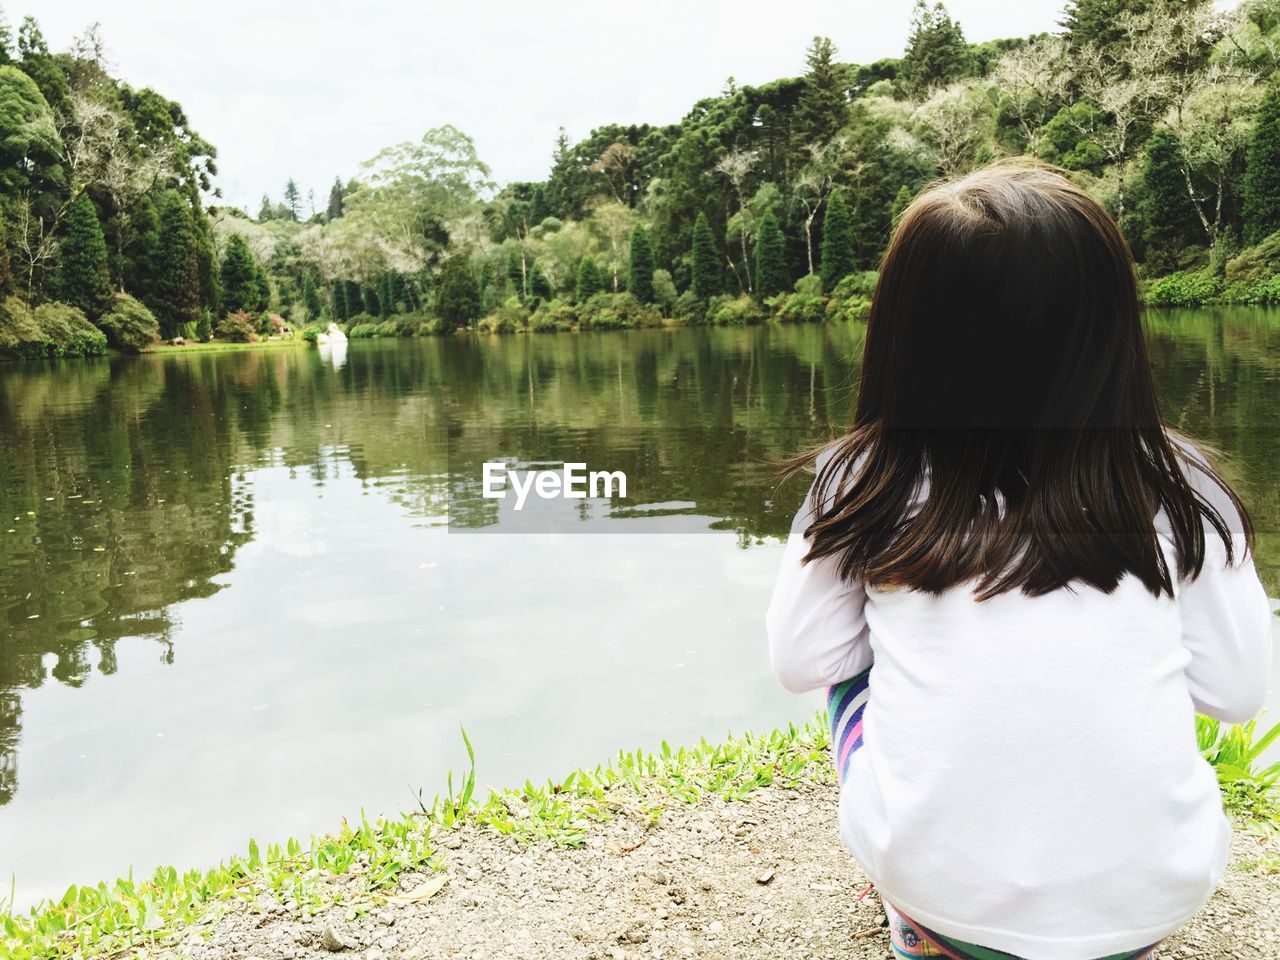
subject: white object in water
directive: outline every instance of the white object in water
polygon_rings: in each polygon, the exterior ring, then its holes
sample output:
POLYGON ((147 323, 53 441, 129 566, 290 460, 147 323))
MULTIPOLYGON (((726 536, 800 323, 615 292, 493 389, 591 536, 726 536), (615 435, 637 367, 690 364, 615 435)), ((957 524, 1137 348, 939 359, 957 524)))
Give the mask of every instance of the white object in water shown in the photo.
POLYGON ((331 322, 323 332, 317 335, 317 343, 346 343, 348 338, 336 324, 331 322))

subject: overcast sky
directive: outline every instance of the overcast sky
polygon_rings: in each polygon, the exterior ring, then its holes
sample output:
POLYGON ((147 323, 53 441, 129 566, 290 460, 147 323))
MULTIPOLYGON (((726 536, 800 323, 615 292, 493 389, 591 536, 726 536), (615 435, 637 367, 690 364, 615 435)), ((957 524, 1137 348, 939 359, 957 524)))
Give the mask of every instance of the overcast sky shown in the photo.
MULTIPOLYGON (((472 136, 498 181, 545 178, 557 128, 562 124, 576 140, 601 123, 677 122, 697 99, 719 92, 731 74, 744 86, 804 72, 804 48, 815 33, 833 37, 843 61, 866 62, 902 52, 913 0, 776 0, 767 4, 720 0, 652 0, 610 4, 577 0, 484 0, 400 3, 316 0, 310 4, 236 0, 194 3, 166 0, 7 0, 3 5, 13 25, 27 12, 37 15, 51 48, 63 51, 89 23, 100 20, 114 72, 136 86, 148 85, 183 104, 195 128, 218 147, 219 183, 227 200, 256 210, 264 190, 277 199, 290 175, 322 206, 335 174, 347 178, 384 145, 420 137, 429 128, 450 122, 472 136)), ((1064 0, 953 0, 947 5, 972 42, 1055 29, 1064 0)))

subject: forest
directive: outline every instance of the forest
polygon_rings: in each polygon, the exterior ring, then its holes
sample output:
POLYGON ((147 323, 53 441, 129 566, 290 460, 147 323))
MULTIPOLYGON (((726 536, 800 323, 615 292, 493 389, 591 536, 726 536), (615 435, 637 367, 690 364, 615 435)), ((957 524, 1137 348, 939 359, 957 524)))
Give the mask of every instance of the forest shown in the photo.
POLYGON ((1280 302, 1280 0, 1251 0, 1226 11, 1205 0, 1072 0, 1054 33, 972 44, 942 3, 919 2, 913 12, 905 51, 869 64, 846 63, 831 40, 818 35, 806 49, 804 75, 749 87, 729 78, 720 92, 696 102, 677 124, 602 125, 576 143, 560 130, 545 181, 497 184, 466 133, 449 125, 376 153, 348 178, 337 177, 322 205, 291 181, 253 213, 220 202, 215 146, 202 138, 179 103, 109 75, 101 29, 92 25, 64 52, 52 52, 33 16, 13 26, 0 10, 0 357, 37 358, 148 350, 154 343, 306 337, 335 322, 352 338, 427 334, 600 329, 665 324, 849 321, 865 317, 879 256, 900 212, 931 180, 956 176, 999 157, 1024 155, 1060 166, 1112 211, 1136 254, 1150 305, 1280 302))

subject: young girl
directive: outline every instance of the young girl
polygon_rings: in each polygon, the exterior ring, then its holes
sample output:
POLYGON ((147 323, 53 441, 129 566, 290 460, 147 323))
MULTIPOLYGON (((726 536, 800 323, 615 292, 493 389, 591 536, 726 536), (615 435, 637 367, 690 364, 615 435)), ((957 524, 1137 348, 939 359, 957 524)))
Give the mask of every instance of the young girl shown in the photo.
POLYGON ((905 211, 884 258, 869 320, 853 427, 816 456, 817 476, 788 543, 767 621, 772 664, 783 685, 797 693, 827 686, 840 790, 840 832, 882 895, 897 955, 1048 960, 1143 957, 1203 906, 1225 868, 1230 834, 1214 773, 1196 751, 1195 713, 1243 722, 1262 707, 1270 653, 1269 606, 1250 559, 1251 527, 1239 500, 1200 452, 1162 426, 1144 342, 1133 261, 1114 222, 1095 201, 1048 168, 1004 163, 928 189, 905 211))

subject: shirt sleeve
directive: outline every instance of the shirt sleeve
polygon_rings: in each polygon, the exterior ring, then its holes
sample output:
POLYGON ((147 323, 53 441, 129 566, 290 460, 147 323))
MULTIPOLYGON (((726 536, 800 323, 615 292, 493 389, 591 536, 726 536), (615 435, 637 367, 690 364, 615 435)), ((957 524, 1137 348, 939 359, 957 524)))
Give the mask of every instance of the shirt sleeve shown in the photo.
POLYGON ((793 523, 766 618, 771 666, 780 683, 791 692, 802 693, 846 680, 870 668, 873 659, 865 613, 866 592, 861 584, 844 581, 838 573, 838 558, 826 557, 802 564, 811 543, 803 535, 812 518, 812 487, 793 523))
MULTIPOLYGON (((1232 544, 1233 562, 1227 561, 1225 540, 1219 532, 1205 524, 1205 561, 1198 577, 1179 583, 1178 600, 1182 624, 1182 644, 1192 657, 1185 670, 1190 695, 1197 711, 1230 723, 1242 723, 1254 717, 1263 707, 1273 656, 1272 617, 1269 601, 1257 574, 1235 506, 1216 483, 1193 464, 1187 464, 1188 478, 1194 489, 1214 507, 1227 524, 1232 544)), ((1204 456, 1189 443, 1179 442, 1193 460, 1207 466, 1204 456)))
POLYGON ((1198 578, 1182 584, 1179 604, 1182 621, 1182 643, 1192 656, 1185 672, 1192 699, 1197 711, 1230 723, 1244 723, 1262 710, 1270 674, 1273 642, 1271 634, 1272 618, 1266 593, 1258 577, 1242 536, 1233 537, 1234 563, 1227 564, 1224 540, 1215 532, 1206 532, 1205 564, 1198 578))

